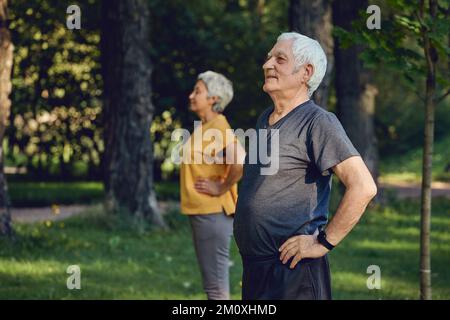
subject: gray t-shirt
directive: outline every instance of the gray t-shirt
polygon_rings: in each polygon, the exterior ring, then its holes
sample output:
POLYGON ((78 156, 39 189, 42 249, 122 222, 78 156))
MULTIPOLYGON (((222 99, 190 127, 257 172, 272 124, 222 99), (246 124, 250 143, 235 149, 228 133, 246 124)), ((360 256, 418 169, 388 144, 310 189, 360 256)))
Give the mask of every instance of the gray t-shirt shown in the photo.
MULTIPOLYGON (((275 175, 261 175, 261 167, 268 167, 259 161, 255 164, 249 164, 248 154, 245 161, 242 181, 240 186, 234 224, 234 234, 240 253, 245 256, 272 256, 278 254, 279 247, 289 238, 295 235, 313 234, 316 229, 325 225, 328 220, 329 203, 331 187, 332 167, 352 156, 360 155, 352 144, 339 121, 334 114, 319 107, 311 99, 294 109, 270 127, 268 123, 268 118, 274 107, 266 109, 257 120, 256 129, 279 129, 279 169, 275 175)), ((266 142, 270 150, 270 138, 266 142)))

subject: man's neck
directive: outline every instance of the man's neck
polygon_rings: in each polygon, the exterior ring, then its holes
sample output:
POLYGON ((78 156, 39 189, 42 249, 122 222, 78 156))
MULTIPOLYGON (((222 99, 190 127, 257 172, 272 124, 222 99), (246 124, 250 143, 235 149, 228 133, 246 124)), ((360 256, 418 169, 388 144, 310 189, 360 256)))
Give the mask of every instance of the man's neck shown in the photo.
POLYGON ((307 93, 299 93, 293 96, 284 96, 275 94, 271 95, 272 100, 274 104, 274 108, 273 115, 276 118, 281 118, 287 114, 293 109, 303 103, 309 100, 309 97, 307 93))

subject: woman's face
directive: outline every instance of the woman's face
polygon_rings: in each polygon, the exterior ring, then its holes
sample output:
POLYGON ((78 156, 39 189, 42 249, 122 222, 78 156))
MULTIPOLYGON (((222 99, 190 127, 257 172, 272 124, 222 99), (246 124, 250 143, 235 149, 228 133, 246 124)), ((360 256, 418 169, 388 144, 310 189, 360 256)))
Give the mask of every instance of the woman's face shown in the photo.
POLYGON ((207 88, 205 84, 202 80, 198 80, 192 92, 189 96, 190 110, 196 113, 203 112, 211 109, 215 101, 213 97, 208 97, 208 92, 207 88))

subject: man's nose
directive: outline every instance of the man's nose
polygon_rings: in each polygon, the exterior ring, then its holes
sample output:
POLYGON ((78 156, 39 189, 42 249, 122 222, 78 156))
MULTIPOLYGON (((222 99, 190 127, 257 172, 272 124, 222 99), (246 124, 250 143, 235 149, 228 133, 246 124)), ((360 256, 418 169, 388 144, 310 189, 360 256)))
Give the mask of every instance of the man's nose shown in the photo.
POLYGON ((193 100, 194 95, 193 91, 189 96, 190 101, 192 98, 193 100))
POLYGON ((265 69, 269 69, 273 68, 273 60, 274 59, 270 58, 263 64, 262 68, 265 69))

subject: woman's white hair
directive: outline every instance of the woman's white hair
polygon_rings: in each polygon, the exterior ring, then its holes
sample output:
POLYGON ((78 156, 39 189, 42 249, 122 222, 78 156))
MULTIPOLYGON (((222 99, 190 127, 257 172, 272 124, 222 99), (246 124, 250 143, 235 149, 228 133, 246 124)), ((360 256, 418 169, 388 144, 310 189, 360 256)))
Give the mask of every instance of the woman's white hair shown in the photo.
POLYGON ((312 75, 307 84, 308 86, 308 94, 310 98, 314 92, 319 86, 326 72, 327 66, 327 60, 325 52, 317 41, 296 32, 287 32, 281 34, 276 41, 289 40, 293 39, 292 49, 295 60, 295 67, 294 72, 298 71, 300 67, 306 63, 313 65, 314 70, 312 75))
POLYGON ((221 113, 233 98, 233 91, 232 82, 225 77, 221 74, 211 71, 207 71, 198 75, 198 80, 202 80, 205 84, 207 88, 209 97, 216 96, 218 97, 218 101, 213 105, 213 111, 221 113))

